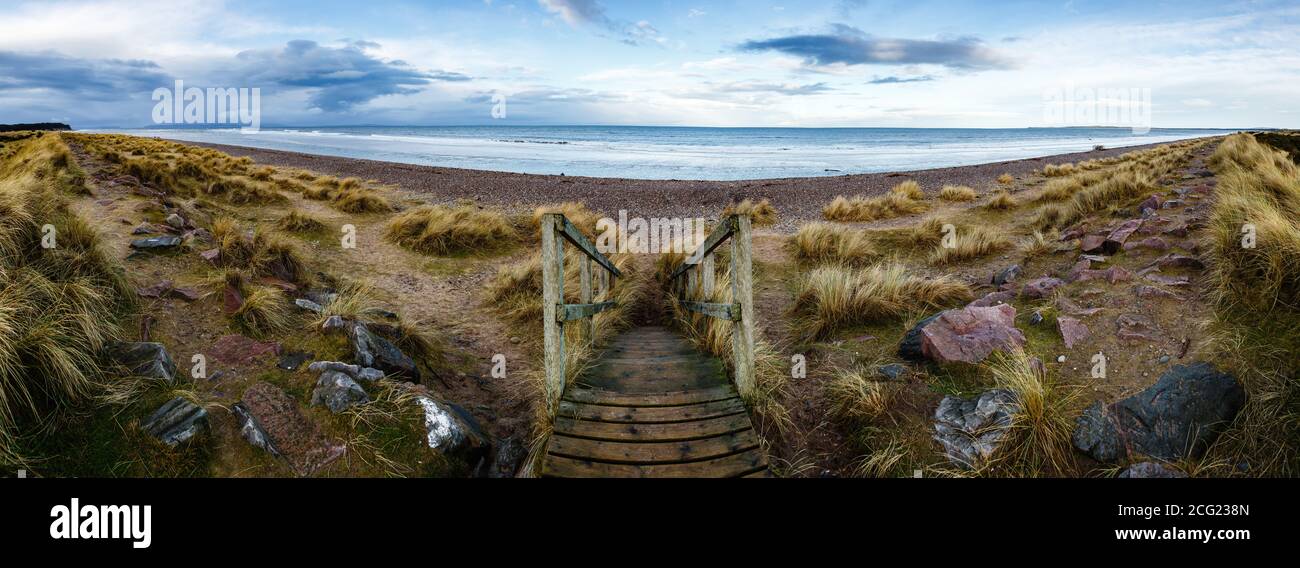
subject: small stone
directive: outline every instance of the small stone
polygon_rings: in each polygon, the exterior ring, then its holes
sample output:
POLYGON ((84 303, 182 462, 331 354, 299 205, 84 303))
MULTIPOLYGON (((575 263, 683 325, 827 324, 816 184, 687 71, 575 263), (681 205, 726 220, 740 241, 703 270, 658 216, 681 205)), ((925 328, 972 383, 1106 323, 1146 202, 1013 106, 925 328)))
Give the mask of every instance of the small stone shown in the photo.
POLYGON ((992 285, 999 286, 1011 282, 1018 278, 1022 271, 1022 267, 1017 264, 1004 269, 992 277, 992 285))
POLYGON ((161 379, 169 383, 174 381, 177 367, 164 346, 160 343, 111 341, 105 345, 105 355, 110 359, 123 366, 133 375, 141 377, 161 379))
POLYGON ((218 260, 220 256, 220 249, 214 248, 215 249, 206 250, 199 253, 200 257, 209 262, 215 264, 218 260))
POLYGON ((324 309, 322 306, 308 299, 303 298, 295 299, 295 305, 305 310, 317 313, 323 313, 324 309))
POLYGON ((179 214, 173 213, 167 217, 164 222, 169 226, 177 230, 183 230, 185 226, 185 221, 179 214))
POLYGON ((315 406, 323 404, 332 412, 337 414, 353 406, 370 402, 368 395, 362 387, 346 374, 333 371, 327 371, 319 377, 312 395, 311 405, 315 406))
POLYGON ((1172 358, 1168 355, 1162 355, 1159 359, 1159 363, 1164 364, 1169 363, 1171 359, 1172 358))
POLYGON ((1044 317, 1040 310, 1035 310, 1031 316, 1028 322, 1032 325, 1036 325, 1040 324, 1044 321, 1044 317))
POLYGON ((168 445, 174 447, 191 439, 206 427, 208 419, 206 410, 183 398, 177 397, 164 404, 147 418, 141 426, 148 433, 168 445))
POLYGON ((1075 344, 1087 339, 1090 334, 1089 330, 1086 325, 1073 317, 1065 316, 1059 316, 1057 319, 1059 331, 1067 348, 1072 349, 1075 344))
POLYGON ((908 368, 904 365, 895 363, 882 366, 877 370, 880 375, 888 380, 899 380, 908 373, 908 368))
POLYGON ((282 354, 277 364, 278 368, 289 371, 295 371, 306 362, 314 358, 314 354, 300 351, 290 351, 282 354))
POLYGON ((174 236, 162 236, 136 240, 130 243, 130 247, 139 250, 148 250, 173 248, 180 245, 181 241, 180 237, 174 236))
POLYGON ((1065 282, 1057 278, 1049 277, 1043 277, 1031 281, 1025 284, 1021 290, 1021 295, 1029 299, 1039 299, 1047 297, 1057 288, 1065 284, 1065 282))
POLYGON ((230 365, 245 365, 250 364, 260 359, 278 355, 280 351, 279 343, 258 341, 238 334, 221 336, 208 350, 209 355, 216 361, 230 365))
POLYGON ((521 339, 519 337, 515 336, 511 336, 508 341, 512 344, 516 344, 520 343, 521 339))
POLYGON ((1057 357, 1057 362, 1060 363, 1064 363, 1067 359, 1065 355, 1061 355, 1057 357))

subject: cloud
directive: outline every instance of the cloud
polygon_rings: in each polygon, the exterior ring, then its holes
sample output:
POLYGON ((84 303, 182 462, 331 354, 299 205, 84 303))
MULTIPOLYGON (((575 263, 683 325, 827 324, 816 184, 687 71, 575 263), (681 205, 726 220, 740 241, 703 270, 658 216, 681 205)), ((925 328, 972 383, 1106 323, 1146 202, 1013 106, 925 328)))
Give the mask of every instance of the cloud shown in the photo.
POLYGON ((539 5, 548 12, 557 15, 572 27, 595 26, 616 34, 620 42, 635 46, 649 42, 661 44, 666 42, 657 29, 647 21, 629 22, 616 20, 608 16, 603 5, 598 0, 538 0, 539 5))
POLYGON ((800 57, 810 66, 879 64, 888 65, 931 64, 966 70, 1003 69, 1012 67, 1012 62, 1001 54, 987 47, 979 39, 968 37, 945 40, 927 40, 884 38, 873 37, 851 26, 834 24, 831 33, 819 34, 792 35, 762 40, 748 40, 738 47, 743 51, 776 51, 800 57))
POLYGON ((893 76, 874 76, 867 84, 893 84, 912 83, 933 81, 937 78, 931 75, 922 75, 920 76, 905 77, 893 76))
POLYGON ((75 99, 102 101, 120 100, 135 94, 151 92, 155 88, 169 86, 173 80, 155 63, 147 60, 91 59, 70 57, 54 52, 27 53, 0 51, 0 91, 47 91, 75 99))
POLYGON ((313 91, 308 100, 309 107, 328 112, 346 111, 381 96, 417 93, 419 87, 435 81, 456 82, 467 81, 471 78, 463 74, 445 71, 422 71, 399 60, 385 61, 367 54, 368 42, 354 42, 341 47, 327 47, 308 40, 292 40, 280 49, 251 50, 240 52, 237 56, 242 76, 239 80, 255 87, 279 86, 294 89, 308 89, 313 91))

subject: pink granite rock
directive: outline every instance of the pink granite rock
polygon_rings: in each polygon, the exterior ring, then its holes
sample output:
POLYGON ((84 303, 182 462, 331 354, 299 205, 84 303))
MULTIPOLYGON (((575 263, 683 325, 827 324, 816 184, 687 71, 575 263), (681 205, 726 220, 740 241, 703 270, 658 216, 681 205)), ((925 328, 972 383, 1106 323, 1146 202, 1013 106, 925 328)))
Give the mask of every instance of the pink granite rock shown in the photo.
POLYGON ((1022 347, 1026 341, 1025 336, 1014 325, 1016 310, 1013 306, 1004 304, 990 307, 969 307, 944 312, 922 330, 922 353, 930 359, 940 363, 962 362, 972 364, 979 363, 995 350, 1007 351, 1022 347))
POLYGON ((1042 277, 1028 282, 1021 288, 1021 295, 1030 299, 1039 299, 1047 297, 1058 287, 1065 284, 1063 280, 1051 277, 1042 277))
POLYGON ((1067 348, 1072 348, 1077 343, 1087 339, 1090 333, 1086 325, 1075 318, 1067 316, 1059 316, 1057 319, 1059 330, 1067 348))

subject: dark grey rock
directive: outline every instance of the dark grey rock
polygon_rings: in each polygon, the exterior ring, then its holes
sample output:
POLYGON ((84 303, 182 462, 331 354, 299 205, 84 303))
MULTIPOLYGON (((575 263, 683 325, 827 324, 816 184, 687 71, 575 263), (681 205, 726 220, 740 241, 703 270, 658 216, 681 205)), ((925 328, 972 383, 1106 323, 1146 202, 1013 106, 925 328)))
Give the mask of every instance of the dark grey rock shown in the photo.
POLYGON ((145 250, 173 248, 180 245, 182 241, 181 237, 168 235, 135 240, 130 243, 130 247, 139 250, 145 250))
POLYGON ((1000 286, 1007 283, 1012 282, 1018 278, 1022 271, 1022 266, 1018 265, 1013 265, 1002 270, 992 278, 992 284, 996 286, 1000 286))
POLYGON ((392 343, 386 339, 370 332, 365 325, 358 323, 352 323, 348 330, 348 335, 352 345, 355 361, 359 366, 376 368, 391 376, 399 376, 414 382, 419 382, 420 374, 415 362, 392 343))
POLYGON ((125 367, 132 375, 149 378, 159 379, 169 382, 174 382, 176 374, 176 365, 169 355, 165 347, 160 343, 132 342, 111 341, 105 345, 105 357, 125 367))
POLYGON ((905 360, 910 361, 924 361, 926 358, 922 350, 922 329, 937 319, 943 312, 933 315, 922 320, 906 333, 900 343, 898 355, 905 360))
POLYGON ((171 446, 176 446, 193 438, 207 426, 208 420, 208 415, 205 409, 183 398, 177 397, 166 403, 159 408, 142 424, 142 428, 148 433, 163 442, 171 446))
POLYGON ((1077 419, 1072 441, 1077 448, 1102 462, 1117 462, 1134 454, 1168 461, 1200 457, 1224 426, 1234 418, 1245 401, 1244 391, 1233 376, 1218 371, 1208 363, 1199 362, 1189 365, 1177 365, 1165 372, 1153 386, 1133 396, 1108 405, 1096 402, 1077 419))
POLYGON ((266 431, 242 401, 232 406, 231 410, 240 426, 240 434, 248 443, 269 453, 274 456, 281 456, 279 451, 272 442, 266 431))
POLYGON ((358 404, 364 404, 370 402, 368 395, 363 388, 345 373, 333 371, 326 371, 319 378, 312 395, 311 405, 315 406, 323 404, 334 413, 338 413, 358 404))
POLYGON ((1013 418, 1019 407, 1016 397, 1010 390, 994 389, 983 393, 971 400, 947 395, 940 403, 935 415, 935 438, 943 447, 950 462, 964 469, 977 469, 985 464, 996 452, 1010 430, 1013 418))
POLYGON ((511 478, 515 476, 527 455, 527 450, 524 444, 516 438, 512 437, 504 440, 497 444, 494 452, 492 461, 485 475, 490 478, 511 478))
POLYGON ((1031 315, 1029 321, 1030 325, 1038 325, 1044 321, 1044 317, 1040 311, 1036 310, 1031 315))
POLYGON ((278 368, 289 371, 295 371, 305 363, 314 358, 314 354, 305 352, 295 351, 287 351, 281 355, 277 364, 278 368))
POLYGON ((1165 467, 1164 465, 1154 462, 1141 462, 1131 465, 1118 475, 1119 478, 1184 478, 1189 477, 1185 473, 1165 467))
POLYGON ((323 313, 324 309, 321 305, 308 299, 302 298, 295 300, 295 305, 302 309, 318 313, 323 313))
POLYGON ((878 369, 879 374, 889 380, 899 380, 908 373, 908 368, 904 365, 895 363, 884 365, 878 369))
POLYGON ((375 381, 385 377, 383 371, 371 368, 365 368, 355 365, 348 364, 340 362, 326 361, 317 361, 310 364, 308 367, 309 372, 316 373, 323 373, 330 371, 343 373, 356 380, 371 381, 375 381))
POLYGON ((468 463, 473 464, 487 457, 491 449, 491 439, 469 412, 457 405, 438 401, 428 396, 419 396, 416 400, 423 409, 427 436, 426 440, 429 448, 447 455, 453 455, 465 458, 468 463))

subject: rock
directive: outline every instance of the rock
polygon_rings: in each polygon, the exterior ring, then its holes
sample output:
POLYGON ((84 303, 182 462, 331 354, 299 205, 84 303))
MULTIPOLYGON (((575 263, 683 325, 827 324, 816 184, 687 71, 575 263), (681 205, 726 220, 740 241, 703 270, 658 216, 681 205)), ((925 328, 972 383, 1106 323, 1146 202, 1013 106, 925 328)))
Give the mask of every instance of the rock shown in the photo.
POLYGON ((174 236, 160 236, 132 241, 129 246, 134 249, 141 250, 170 249, 180 245, 181 241, 180 237, 174 236))
POLYGON ((1067 316, 1058 316, 1057 320, 1058 324, 1058 328, 1066 347, 1072 349, 1076 343, 1086 340, 1090 333, 1086 325, 1081 322, 1077 319, 1067 316))
POLYGON ((900 343, 898 354, 902 359, 909 361, 923 361, 925 356, 922 350, 922 329, 937 319, 942 314, 936 314, 922 320, 906 333, 900 343))
POLYGON ((249 364, 259 359, 279 355, 280 347, 278 343, 258 341, 238 334, 221 336, 208 350, 209 355, 216 361, 230 365, 242 365, 249 364))
POLYGON ((354 357, 358 365, 380 369, 389 375, 400 376, 413 382, 419 382, 420 376, 416 363, 388 340, 369 332, 365 325, 358 323, 351 323, 348 330, 348 335, 353 347, 354 357))
POLYGON ((992 278, 992 285, 999 286, 1013 281, 1022 273, 1022 266, 1018 265, 1013 265, 1002 270, 992 278))
POLYGON ((364 389, 349 376, 343 373, 334 371, 327 371, 320 375, 312 394, 311 402, 313 406, 324 404, 332 412, 337 414, 355 405, 369 403, 370 399, 364 389))
POLYGON ((210 263, 215 264, 219 261, 220 255, 220 249, 209 249, 211 250, 206 250, 199 253, 202 258, 210 263))
POLYGON ((305 363, 314 358, 314 354, 300 351, 289 351, 282 353, 277 364, 278 368, 289 371, 295 371, 305 363))
POLYGON ((1109 234, 1106 238, 1102 248, 1108 254, 1113 254, 1121 249, 1123 245, 1127 242, 1128 238, 1142 226, 1143 219, 1131 219, 1123 223, 1109 234))
POLYGON ((1169 254, 1157 260, 1154 265, 1162 269, 1178 268, 1203 269, 1204 265, 1202 261, 1194 257, 1175 254, 1169 254))
POLYGON ((196 243, 212 244, 214 237, 209 230, 200 228, 185 232, 182 236, 182 239, 188 243, 196 243))
POLYGON ((205 409, 181 397, 177 397, 166 403, 149 416, 141 426, 144 430, 164 443, 174 447, 191 439, 205 428, 208 422, 208 415, 205 409))
POLYGON ((1013 306, 1004 304, 991 307, 970 307, 942 312, 932 323, 921 329, 921 351, 927 357, 939 363, 962 362, 972 364, 980 362, 995 350, 1011 350, 1025 345, 1025 337, 1014 325, 1016 310, 1013 306))
POLYGON ((1160 208, 1161 198, 1157 195, 1151 195, 1148 199, 1142 202, 1138 207, 1139 212, 1146 214, 1149 212, 1153 212, 1160 208))
POLYGON ((240 402, 231 407, 240 424, 241 434, 249 443, 285 460, 298 476, 308 476, 343 455, 346 447, 324 435, 317 425, 303 416, 296 402, 279 388, 264 382, 258 382, 245 391, 240 402))
POLYGON ((339 362, 325 361, 316 361, 309 365, 308 370, 314 373, 323 373, 327 371, 331 371, 343 373, 356 380, 368 381, 375 381, 385 378, 384 372, 373 368, 365 368, 354 365, 339 362))
POLYGON ((145 288, 137 289, 137 294, 142 297, 151 298, 159 298, 170 292, 174 286, 173 282, 169 280, 164 280, 145 288))
POLYGON ((1161 364, 1166 364, 1170 362, 1171 358, 1170 356, 1166 354, 1167 355, 1163 355, 1157 360, 1161 364))
POLYGON ((1179 294, 1153 286, 1140 285, 1135 288, 1135 292, 1138 297, 1150 299, 1153 298, 1166 298, 1179 300, 1183 299, 1179 294))
POLYGON ((467 411, 455 404, 440 402, 426 395, 421 395, 416 398, 424 413, 428 447, 445 455, 454 455, 464 457, 469 464, 478 463, 476 457, 481 458, 486 456, 491 446, 491 440, 482 430, 478 423, 467 411))
POLYGON ((160 379, 170 383, 175 381, 176 365, 165 348, 161 343, 109 341, 105 346, 105 355, 111 360, 125 367, 132 375, 148 378, 160 379))
POLYGON ((179 231, 185 229, 185 221, 180 215, 173 213, 167 217, 164 222, 169 226, 179 231))
POLYGON ((511 478, 515 476, 527 455, 527 449, 517 438, 511 437, 497 444, 491 464, 486 473, 487 478, 511 478))
POLYGON ((317 313, 323 313, 324 309, 322 306, 308 299, 302 298, 295 300, 295 305, 303 309, 317 313))
POLYGON ((322 324, 322 331, 331 331, 345 329, 347 326, 347 322, 340 316, 334 315, 328 317, 322 324))
POLYGON ((878 374, 888 380, 899 380, 908 373, 908 368, 904 365, 895 363, 881 366, 878 370, 878 374))
POLYGON ((1180 471, 1168 468, 1161 464, 1154 462, 1140 462, 1130 466, 1118 475, 1119 478, 1186 478, 1188 475, 1180 471))
POLYGON ((971 302, 968 306, 981 307, 987 307, 1007 303, 1014 299, 1018 295, 1013 291, 999 291, 997 292, 992 292, 978 299, 971 302))
POLYGON ((288 281, 277 278, 269 277, 266 277, 258 279, 259 283, 279 289, 284 292, 291 293, 298 291, 298 286, 288 281))
POLYGON ((227 284, 223 291, 223 309, 227 315, 234 314, 243 306, 244 300, 243 295, 237 287, 227 284))
POLYGON ((935 413, 935 440, 941 444, 949 461, 964 469, 977 469, 983 466, 996 452, 1000 444, 1009 432, 1014 416, 1019 410, 1019 405, 1013 392, 1003 389, 994 389, 983 393, 973 399, 964 399, 950 395, 943 398, 935 413))
POLYGON ((1161 209, 1169 209, 1182 206, 1185 204, 1185 201, 1178 199, 1171 199, 1173 200, 1164 201, 1161 205, 1161 209))
POLYGON ((1038 325, 1044 321, 1044 317, 1040 310, 1035 310, 1031 315, 1028 322, 1032 325, 1038 325))
POLYGON ((1129 271, 1121 266, 1112 266, 1105 270, 1083 270, 1076 274, 1074 281, 1084 282, 1092 280, 1104 280, 1112 284, 1128 281, 1133 278, 1133 273, 1129 271))
POLYGON ((1116 321, 1118 329, 1116 334, 1120 339, 1131 340, 1135 340, 1156 341, 1149 333, 1154 329, 1154 323, 1146 317, 1134 314, 1123 314, 1118 317, 1116 321))
POLYGON ((1106 240, 1106 236, 1097 234, 1089 234, 1083 236, 1080 245, 1080 250, 1087 253, 1103 251, 1106 240))
POLYGON ((1163 251, 1167 250, 1172 247, 1165 239, 1158 237, 1150 237, 1137 241, 1126 242, 1123 246, 1123 250, 1127 251, 1139 248, 1146 248, 1163 251))
POLYGON ((161 233, 166 232, 166 229, 152 223, 145 222, 136 226, 132 231, 131 235, 141 235, 155 233, 161 233))
POLYGON ((1058 278, 1048 277, 1043 277, 1030 281, 1022 287, 1020 295, 1029 299, 1039 299, 1047 297, 1058 287, 1066 283, 1058 278))
POLYGON ((1092 255, 1083 255, 1070 269, 1066 276, 1066 281, 1071 282, 1077 281, 1081 276, 1091 270, 1092 260, 1085 258, 1092 255))
POLYGON ((1090 406, 1077 421, 1072 440, 1077 448, 1102 462, 1115 462, 1133 455, 1141 455, 1167 461, 1199 458, 1225 425, 1235 417, 1245 400, 1245 393, 1234 377, 1220 372, 1208 363, 1200 362, 1189 365, 1177 365, 1166 371, 1154 385, 1136 395, 1105 406, 1099 401, 1090 406))
POLYGON ((173 288, 168 292, 168 296, 181 299, 190 302, 199 300, 202 296, 198 291, 190 288, 173 288))

